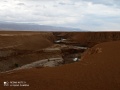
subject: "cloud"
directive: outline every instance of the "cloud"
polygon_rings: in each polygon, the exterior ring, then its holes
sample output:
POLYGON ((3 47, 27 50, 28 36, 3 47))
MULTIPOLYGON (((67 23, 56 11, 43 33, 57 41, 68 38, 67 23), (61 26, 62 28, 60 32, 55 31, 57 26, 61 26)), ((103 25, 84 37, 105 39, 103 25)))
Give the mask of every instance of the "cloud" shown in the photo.
POLYGON ((21 6, 26 4, 23 3, 19 3, 16 5, 20 5, 21 6))
POLYGON ((120 30, 120 25, 119 27, 120 19, 120 9, 119 7, 120 1, 116 0, 109 0, 109 2, 104 0, 64 0, 1 0, 0 3, 0 20, 3 21, 9 22, 26 23, 32 23, 56 26, 72 27, 79 28, 87 30, 120 30))
MULTIPOLYGON (((112 6, 120 6, 120 0, 108 0, 110 1, 104 0, 80 0, 81 1, 91 2, 95 4, 102 4, 112 6)), ((78 2, 79 0, 78 0, 74 0, 78 2)))

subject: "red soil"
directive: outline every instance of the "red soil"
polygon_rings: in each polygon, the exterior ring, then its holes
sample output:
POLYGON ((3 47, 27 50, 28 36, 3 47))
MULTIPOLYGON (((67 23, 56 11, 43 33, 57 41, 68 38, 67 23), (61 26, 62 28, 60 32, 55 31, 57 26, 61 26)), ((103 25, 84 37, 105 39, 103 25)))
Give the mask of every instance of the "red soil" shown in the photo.
POLYGON ((120 40, 120 32, 78 32, 80 33, 76 32, 71 32, 67 33, 66 32, 62 33, 56 33, 60 35, 58 36, 64 36, 64 37, 72 40, 76 42, 82 44, 80 45, 91 47, 99 43, 104 42, 111 41, 120 40))
POLYGON ((88 50, 83 54, 83 57, 81 61, 77 63, 74 63, 58 67, 52 68, 42 68, 44 69, 35 68, 26 70, 22 70, 14 72, 10 74, 4 73, 6 74, 0 74, 0 90, 42 90, 120 90, 120 48, 120 41, 113 41, 115 42, 110 42, 99 44, 88 50), (3 84, 4 81, 26 81, 26 82, 31 85, 28 87, 4 87, 3 84))
POLYGON ((0 31, 0 72, 1 72, 14 69, 15 68, 16 68, 15 64, 17 63, 20 66, 33 62, 38 61, 36 60, 46 59, 46 58, 58 55, 59 53, 54 52, 50 53, 46 53, 41 50, 47 47, 49 47, 53 45, 53 42, 55 38, 53 34, 54 33, 48 32, 26 32, 22 31, 20 32, 10 31, 12 32, 4 31, 0 31))
POLYGON ((55 38, 53 34, 52 33, 36 32, 0 32, 0 49, 7 48, 7 47, 10 48, 8 47, 15 49, 30 50, 37 50, 39 49, 48 47, 52 45, 55 38), (8 35, 9 36, 4 36, 4 35, 8 35))

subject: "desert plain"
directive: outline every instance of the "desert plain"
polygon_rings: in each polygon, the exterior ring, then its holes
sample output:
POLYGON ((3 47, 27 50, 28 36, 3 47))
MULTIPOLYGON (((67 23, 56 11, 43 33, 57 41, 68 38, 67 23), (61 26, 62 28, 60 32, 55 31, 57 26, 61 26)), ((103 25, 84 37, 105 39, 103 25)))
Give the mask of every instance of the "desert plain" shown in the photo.
POLYGON ((55 90, 120 90, 120 32, 44 32, 12 31, 0 31, 0 90, 55 90), (15 86, 4 86, 4 82, 9 82, 12 81, 24 81, 30 85, 25 87, 15 86))

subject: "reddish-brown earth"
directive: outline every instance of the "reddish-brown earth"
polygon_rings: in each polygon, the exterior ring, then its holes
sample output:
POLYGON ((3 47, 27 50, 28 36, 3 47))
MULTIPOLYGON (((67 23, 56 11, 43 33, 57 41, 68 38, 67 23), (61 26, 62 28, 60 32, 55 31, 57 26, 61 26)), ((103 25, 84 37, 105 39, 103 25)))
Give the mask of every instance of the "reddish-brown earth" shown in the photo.
POLYGON ((37 50, 39 49, 48 47, 52 45, 55 38, 53 34, 52 33, 38 32, 0 32, 0 49, 6 48, 10 48, 24 50, 37 50))
POLYGON ((84 53, 81 61, 79 62, 66 65, 58 67, 50 68, 45 68, 39 69, 41 68, 36 68, 24 70, 16 71, 12 73, 8 73, 0 74, 0 90, 42 90, 120 90, 120 41, 113 41, 111 42, 107 42, 99 44, 98 44, 90 49, 89 49, 84 53), (27 87, 4 87, 3 84, 4 81, 25 81, 31 86, 27 87))
POLYGON ((57 35, 62 36, 65 38, 72 40, 77 43, 79 43, 83 46, 86 46, 91 47, 99 43, 104 42, 113 41, 120 40, 120 32, 78 32, 80 33, 76 32, 68 32, 70 33, 63 32, 65 33, 56 33, 57 35))
POLYGON ((53 34, 54 33, 48 32, 25 32, 21 31, 17 32, 14 31, 10 32, 5 31, 1 31, 0 34, 0 72, 3 71, 10 70, 16 68, 16 63, 19 66, 21 66, 38 60, 45 59, 49 57, 52 57, 57 55, 58 53, 53 52, 49 53, 50 52, 46 53, 42 52, 41 50, 45 48, 49 47, 53 45, 53 42, 55 38, 53 34))

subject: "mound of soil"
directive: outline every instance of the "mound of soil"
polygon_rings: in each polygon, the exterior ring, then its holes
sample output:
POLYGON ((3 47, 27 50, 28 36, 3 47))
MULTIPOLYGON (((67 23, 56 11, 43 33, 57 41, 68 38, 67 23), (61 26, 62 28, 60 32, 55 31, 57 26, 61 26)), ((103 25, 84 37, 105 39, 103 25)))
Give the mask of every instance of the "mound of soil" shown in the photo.
POLYGON ((60 37, 60 36, 65 38, 70 39, 75 42, 78 43, 82 44, 80 45, 83 46, 91 47, 97 44, 102 42, 115 41, 120 40, 120 32, 71 32, 67 33, 65 32, 63 33, 57 33, 58 36, 60 37))
POLYGON ((120 46, 120 41, 113 41, 115 42, 110 42, 99 44, 88 50, 84 53, 81 61, 79 62, 66 65, 58 67, 52 68, 45 68, 39 69, 41 68, 36 68, 24 70, 20 70, 15 72, 9 73, 0 74, 1 79, 0 80, 0 89, 2 90, 6 89, 13 90, 19 90, 23 89, 28 90, 68 90, 119 90, 120 88, 120 46), (27 87, 4 87, 3 84, 4 81, 22 81, 20 80, 25 81, 31 86, 27 87))
POLYGON ((43 49, 49 47, 53 45, 53 42, 55 38, 53 34, 54 33, 47 32, 49 33, 41 32, 7 32, 7 31, 5 32, 1 31, 0 34, 0 72, 3 71, 5 71, 13 69, 19 66, 20 66, 39 60, 44 59, 49 57, 56 56, 57 53, 57 55, 60 54, 55 52, 49 53, 47 53, 43 52, 43 49))
POLYGON ((10 48, 24 50, 37 50, 43 48, 45 48, 51 46, 55 38, 53 34, 51 33, 47 33, 31 32, 26 33, 28 32, 23 33, 25 32, 17 33, 14 32, 13 34, 11 31, 11 33, 7 33, 7 32, 5 33, 1 33, 0 36, 0 49, 6 48, 10 48))

